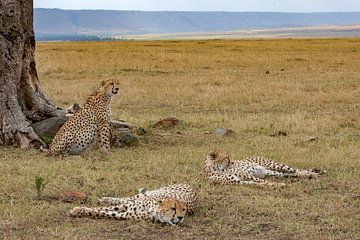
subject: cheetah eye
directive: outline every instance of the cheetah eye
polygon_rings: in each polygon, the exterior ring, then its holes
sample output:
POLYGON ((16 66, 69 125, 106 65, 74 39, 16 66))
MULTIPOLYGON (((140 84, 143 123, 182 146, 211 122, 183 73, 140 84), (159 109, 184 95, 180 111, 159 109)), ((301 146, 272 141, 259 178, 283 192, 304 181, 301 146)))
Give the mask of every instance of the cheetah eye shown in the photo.
POLYGON ((176 208, 174 207, 172 207, 171 210, 176 211, 176 208))
POLYGON ((184 209, 181 210, 186 211, 185 207, 184 209))

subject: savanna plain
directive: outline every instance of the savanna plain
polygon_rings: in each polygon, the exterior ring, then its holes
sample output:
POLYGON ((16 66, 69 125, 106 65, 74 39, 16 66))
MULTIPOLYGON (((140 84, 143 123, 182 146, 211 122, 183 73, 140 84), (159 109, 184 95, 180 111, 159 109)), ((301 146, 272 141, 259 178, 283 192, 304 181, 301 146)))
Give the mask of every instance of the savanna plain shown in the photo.
POLYGON ((0 239, 242 239, 360 239, 360 63, 360 39, 343 39, 224 40, 101 42, 82 42, 38 43, 36 51, 37 69, 42 86, 51 99, 59 106, 66 107, 75 102, 82 104, 102 79, 117 78, 120 82, 120 93, 112 102, 112 115, 114 119, 122 119, 148 130, 138 146, 113 149, 109 156, 102 155, 96 147, 80 157, 53 158, 37 151, 0 146, 0 239), (173 227, 147 222, 121 221, 68 217, 69 210, 80 203, 36 200, 35 176, 42 176, 45 180, 44 194, 59 194, 65 191, 82 191, 90 195, 85 206, 97 206, 97 196, 127 196, 136 194, 139 187, 151 189, 174 183, 188 183, 199 189, 200 205, 194 215, 187 217, 181 226, 173 227), (259 155, 300 168, 320 168, 328 172, 317 179, 272 179, 289 184, 283 188, 257 188, 246 186, 222 186, 209 184, 202 172, 204 156, 217 147, 230 152, 233 159, 259 155), (181 126, 156 131, 148 126, 165 117, 175 117, 184 121, 181 126), (226 137, 218 137, 212 134, 217 127, 231 128, 235 133, 226 137))

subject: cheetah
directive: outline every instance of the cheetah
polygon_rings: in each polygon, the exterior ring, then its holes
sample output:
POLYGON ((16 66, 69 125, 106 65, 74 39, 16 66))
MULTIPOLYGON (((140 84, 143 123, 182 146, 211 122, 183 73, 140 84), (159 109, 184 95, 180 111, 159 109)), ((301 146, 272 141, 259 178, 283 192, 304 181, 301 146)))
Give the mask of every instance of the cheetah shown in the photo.
POLYGON ((113 80, 101 81, 100 87, 95 92, 90 95, 82 109, 69 118, 56 134, 48 150, 48 156, 67 155, 76 155, 81 154, 91 146, 96 138, 98 138, 100 150, 107 153, 110 152, 110 137, 111 105, 112 98, 118 93, 119 88, 117 86, 119 81, 113 80))
POLYGON ((209 180, 215 183, 236 184, 254 185, 263 186, 285 186, 285 184, 264 180, 262 179, 268 176, 283 177, 294 177, 313 178, 319 176, 319 172, 315 170, 305 170, 292 168, 284 164, 278 163, 264 157, 249 157, 242 160, 232 161, 228 153, 223 150, 216 150, 209 153, 205 158, 204 171, 209 180))
POLYGON ((151 220, 154 222, 158 222, 173 225, 177 225, 183 222, 185 216, 193 214, 197 204, 198 198, 196 190, 186 184, 176 184, 153 190, 139 189, 139 193, 132 197, 119 198, 105 197, 99 198, 99 203, 108 206, 104 207, 91 208, 85 207, 76 207, 70 211, 70 215, 74 217, 80 217, 84 216, 96 218, 106 218, 122 220, 132 219, 135 220, 151 220))

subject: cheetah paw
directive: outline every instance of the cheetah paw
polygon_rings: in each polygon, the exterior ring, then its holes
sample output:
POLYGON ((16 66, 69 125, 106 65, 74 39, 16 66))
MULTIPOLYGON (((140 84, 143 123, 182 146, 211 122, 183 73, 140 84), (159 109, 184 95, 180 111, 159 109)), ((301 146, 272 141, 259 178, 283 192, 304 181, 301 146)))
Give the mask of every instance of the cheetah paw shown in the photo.
POLYGON ((75 217, 80 215, 81 211, 81 207, 75 207, 71 210, 70 211, 70 216, 75 217))

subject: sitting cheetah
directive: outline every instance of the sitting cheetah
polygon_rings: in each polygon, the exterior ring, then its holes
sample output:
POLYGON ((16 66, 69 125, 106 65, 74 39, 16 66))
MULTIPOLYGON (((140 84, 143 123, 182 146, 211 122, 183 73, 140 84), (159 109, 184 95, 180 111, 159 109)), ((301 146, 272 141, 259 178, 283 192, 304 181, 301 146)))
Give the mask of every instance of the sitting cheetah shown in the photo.
POLYGON ((102 204, 107 204, 112 206, 92 208, 82 207, 76 207, 70 211, 70 215, 76 217, 86 216, 96 218, 112 218, 122 220, 130 219, 141 220, 153 220, 151 221, 175 225, 181 223, 186 215, 193 214, 197 203, 197 193, 193 188, 185 184, 176 184, 153 190, 140 189, 138 194, 132 197, 122 198, 103 197, 98 200, 102 204))
POLYGON ((239 161, 232 161, 228 153, 222 150, 216 150, 209 153, 206 157, 204 170, 207 176, 212 182, 216 183, 239 184, 250 184, 262 186, 266 185, 269 186, 284 186, 284 183, 279 183, 263 180, 266 176, 285 177, 285 176, 300 177, 304 177, 311 178, 316 177, 320 174, 314 170, 307 170, 295 169, 283 164, 275 162, 269 159, 262 157, 249 157, 239 161))
POLYGON ((52 156, 68 154, 81 154, 92 145, 97 136, 99 140, 100 150, 104 152, 110 152, 110 131, 111 111, 110 107, 112 98, 117 94, 119 89, 116 85, 119 83, 115 80, 107 80, 101 82, 100 86, 87 100, 83 108, 68 119, 62 127, 58 131, 49 147, 48 156, 52 156))

